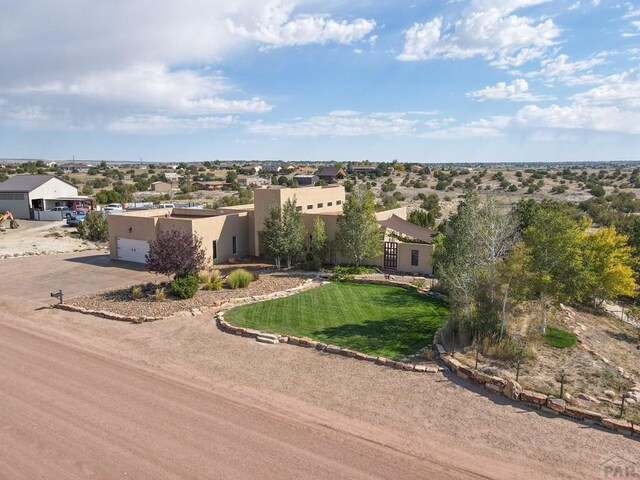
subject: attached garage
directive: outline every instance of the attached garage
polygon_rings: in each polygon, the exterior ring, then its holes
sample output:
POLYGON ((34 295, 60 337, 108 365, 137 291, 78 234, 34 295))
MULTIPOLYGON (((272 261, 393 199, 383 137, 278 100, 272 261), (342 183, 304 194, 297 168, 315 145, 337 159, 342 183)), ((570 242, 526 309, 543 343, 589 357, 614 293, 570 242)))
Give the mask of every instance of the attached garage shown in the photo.
POLYGON ((146 263, 145 257, 149 251, 149 241, 121 238, 117 238, 117 259, 120 260, 138 263, 146 263))

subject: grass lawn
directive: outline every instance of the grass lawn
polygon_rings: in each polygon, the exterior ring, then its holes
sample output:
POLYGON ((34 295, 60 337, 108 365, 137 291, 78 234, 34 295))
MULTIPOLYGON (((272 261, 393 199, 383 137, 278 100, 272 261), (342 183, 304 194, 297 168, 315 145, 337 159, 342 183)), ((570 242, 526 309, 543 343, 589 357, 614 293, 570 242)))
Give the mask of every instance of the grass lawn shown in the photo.
POLYGON ((390 286, 333 282, 328 284, 288 297, 232 308, 226 315, 227 320, 239 327, 252 328, 267 332, 306 337, 373 355, 399 359, 415 353, 432 342, 433 336, 448 314, 448 307, 442 302, 403 288, 390 286))
POLYGON ((572 347, 576 344, 577 340, 577 336, 572 332, 570 332, 556 328, 548 327, 546 332, 543 336, 544 340, 546 344, 552 347, 561 349, 566 348, 572 347))

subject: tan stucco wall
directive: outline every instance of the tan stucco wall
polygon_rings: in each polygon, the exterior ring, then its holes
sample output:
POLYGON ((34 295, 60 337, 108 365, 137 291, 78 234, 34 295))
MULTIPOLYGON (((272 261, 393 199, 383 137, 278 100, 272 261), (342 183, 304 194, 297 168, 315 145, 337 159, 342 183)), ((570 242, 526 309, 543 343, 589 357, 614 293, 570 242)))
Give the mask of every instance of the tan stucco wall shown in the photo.
POLYGON ((207 254, 208 260, 215 264, 227 262, 230 257, 242 257, 250 254, 249 245, 249 215, 245 212, 232 214, 215 217, 197 219, 192 222, 194 231, 198 235, 202 238, 203 246, 207 254), (213 260, 213 241, 217 241, 217 258, 213 260), (233 238, 235 235, 237 242, 237 253, 233 254, 233 238))
POLYGON ((155 239, 157 229, 156 225, 159 218, 158 215, 144 215, 147 213, 156 213, 157 211, 150 210, 150 211, 120 214, 112 213, 107 216, 107 220, 109 229, 109 243, 110 255, 112 259, 117 259, 117 238, 124 238, 150 241, 155 239), (128 231, 131 227, 131 232, 128 231))
POLYGON ((160 182, 162 183, 152 184, 151 186, 151 190, 157 192, 171 192, 172 190, 172 184, 168 182, 160 182))
POLYGON ((433 246, 427 244, 399 243, 398 242, 397 263, 397 268, 398 272, 427 274, 429 275, 433 274, 432 259, 433 246), (411 266, 411 250, 418 250, 419 253, 418 266, 411 266))

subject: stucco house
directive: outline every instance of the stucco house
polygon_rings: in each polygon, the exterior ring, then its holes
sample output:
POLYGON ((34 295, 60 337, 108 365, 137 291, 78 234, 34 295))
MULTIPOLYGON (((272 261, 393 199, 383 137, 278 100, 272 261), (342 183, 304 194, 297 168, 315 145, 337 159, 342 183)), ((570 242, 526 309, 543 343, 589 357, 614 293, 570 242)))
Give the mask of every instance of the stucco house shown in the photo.
MULTIPOLYGON (((177 229, 196 234, 202 238, 207 257, 213 264, 226 262, 232 257, 265 257, 265 252, 261 240, 265 222, 272 204, 282 206, 290 199, 296 201, 298 210, 302 212, 309 242, 316 218, 320 217, 324 222, 330 246, 326 261, 337 263, 348 263, 349 259, 341 257, 336 251, 335 240, 338 227, 337 219, 341 216, 345 197, 344 186, 333 185, 324 187, 291 188, 279 187, 259 188, 254 191, 254 203, 211 210, 198 210, 178 208, 113 213, 108 216, 110 253, 113 259, 144 263, 149 249, 149 243, 159 232, 177 229)), ((376 259, 369 259, 368 263, 390 271, 424 274, 432 274, 432 256, 434 232, 417 226, 406 221, 406 207, 375 213, 380 229, 383 254, 376 259)))
POLYGON ((48 220, 61 219, 62 215, 58 212, 47 212, 55 207, 67 206, 71 210, 75 210, 81 206, 93 208, 93 200, 86 196, 79 196, 77 187, 67 181, 52 175, 17 175, 0 184, 0 211, 10 210, 16 218, 48 220), (49 218, 49 213, 55 213, 54 218, 49 218))

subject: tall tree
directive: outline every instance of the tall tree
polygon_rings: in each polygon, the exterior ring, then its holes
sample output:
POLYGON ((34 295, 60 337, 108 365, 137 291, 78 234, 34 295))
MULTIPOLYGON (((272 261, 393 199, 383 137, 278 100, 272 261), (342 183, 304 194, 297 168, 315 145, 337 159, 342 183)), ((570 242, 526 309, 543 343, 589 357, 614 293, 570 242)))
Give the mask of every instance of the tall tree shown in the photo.
POLYGON ((149 252, 146 257, 146 262, 148 271, 169 276, 173 275, 177 277, 183 276, 187 274, 196 273, 203 268, 206 262, 206 254, 202 246, 202 239, 192 233, 180 230, 171 230, 158 233, 155 239, 150 242, 149 247, 149 252))
POLYGON ((263 242, 266 254, 274 259, 277 269, 281 269, 281 260, 286 254, 286 248, 284 236, 284 229, 282 219, 282 213, 279 205, 274 203, 269 206, 269 213, 265 221, 265 227, 262 233, 260 241, 263 242))
POLYGON ((381 254, 381 236, 375 214, 375 200, 373 192, 364 185, 359 185, 349 193, 343 208, 343 215, 337 219, 338 229, 336 237, 337 248, 340 253, 353 261, 356 266, 360 266, 365 259, 373 259, 381 254))
POLYGON ((287 265, 289 268, 295 263, 301 260, 304 252, 305 235, 306 231, 304 226, 303 213, 297 209, 297 202, 288 198, 282 209, 282 218, 284 246, 284 251, 287 261, 287 265))
POLYGON ((534 214, 529 226, 524 230, 523 237, 526 244, 531 250, 531 259, 532 287, 540 302, 542 317, 541 332, 546 334, 547 322, 547 309, 552 300, 565 301, 578 300, 583 292, 585 280, 583 254, 583 228, 563 211, 543 207, 534 214))
POLYGON ((316 217, 313 230, 311 242, 311 250, 315 265, 319 270, 321 267, 326 258, 327 248, 327 239, 325 223, 321 217, 316 217))
POLYGON ((617 233, 615 227, 603 227, 593 233, 585 235, 584 243, 585 263, 587 278, 587 295, 592 299, 595 306, 600 305, 603 301, 612 300, 621 295, 633 295, 637 286, 634 277, 633 267, 635 263, 632 253, 632 248, 628 244, 628 237, 617 233))

